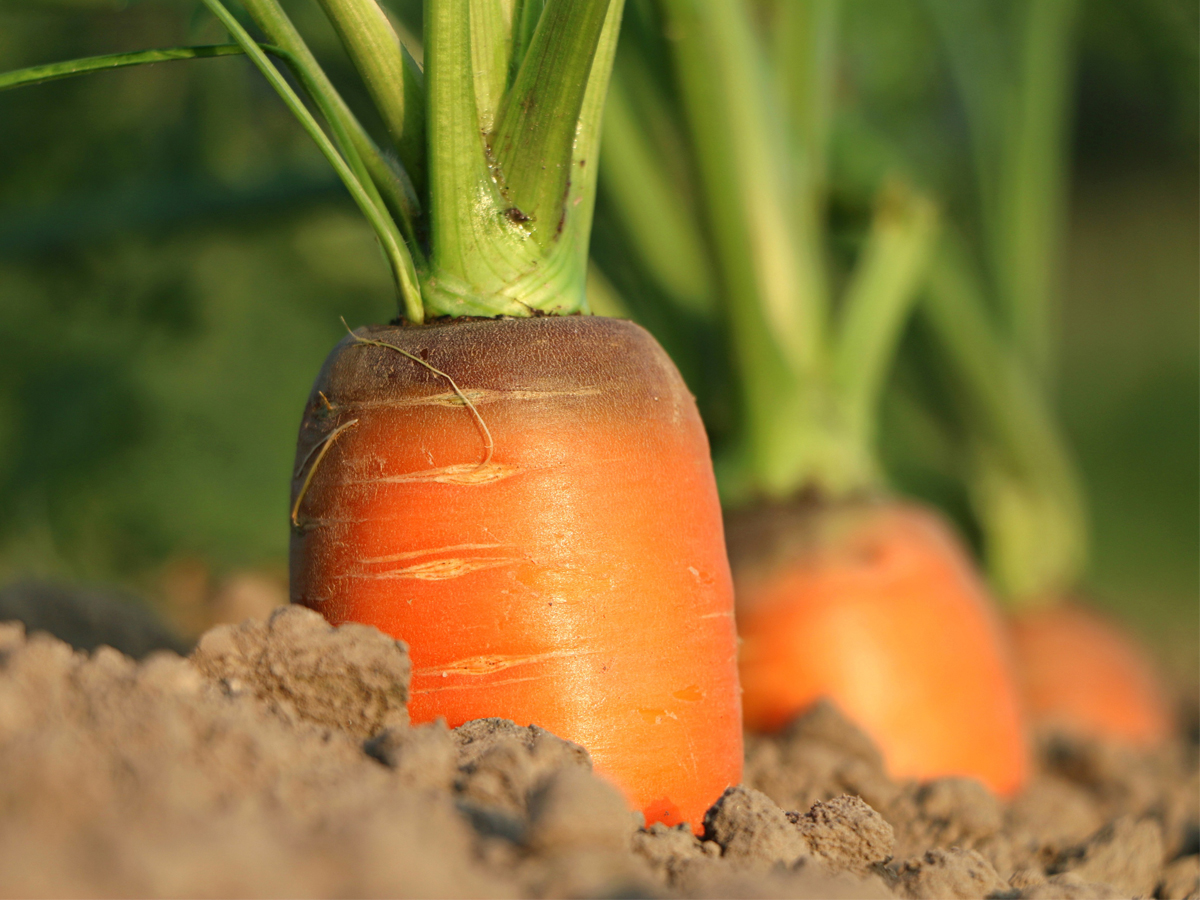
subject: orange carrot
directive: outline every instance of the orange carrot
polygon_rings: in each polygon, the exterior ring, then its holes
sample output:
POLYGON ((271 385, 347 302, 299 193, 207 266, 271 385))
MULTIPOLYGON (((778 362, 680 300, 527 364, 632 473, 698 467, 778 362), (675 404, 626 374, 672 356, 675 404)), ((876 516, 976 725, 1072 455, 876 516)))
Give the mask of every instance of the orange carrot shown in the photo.
POLYGON ((1152 746, 1165 740, 1172 732, 1172 719, 1163 686, 1146 651, 1112 620, 1077 603, 1064 602, 1020 611, 1012 618, 1012 633, 1025 702, 1031 721, 1088 735, 1119 740, 1135 746, 1152 746))
POLYGON ((700 824, 708 806, 741 777, 742 751, 731 584, 707 440, 692 398, 669 359, 648 334, 629 322, 589 317, 546 317, 361 329, 337 346, 317 379, 302 426, 293 491, 292 597, 336 622, 363 621, 409 643, 414 667, 410 713, 416 723, 443 717, 451 726, 490 715, 541 726, 590 749, 598 771, 615 781, 649 821, 700 824))
POLYGON ((937 516, 916 507, 881 503, 833 506, 783 507, 728 523, 737 595, 737 613, 743 645, 740 665, 747 726, 763 730, 775 730, 823 696, 835 702, 877 742, 893 777, 922 779, 950 775, 974 776, 1002 796, 1012 794, 1024 782, 1027 766, 1019 707, 1000 628, 985 590, 961 547, 937 516))

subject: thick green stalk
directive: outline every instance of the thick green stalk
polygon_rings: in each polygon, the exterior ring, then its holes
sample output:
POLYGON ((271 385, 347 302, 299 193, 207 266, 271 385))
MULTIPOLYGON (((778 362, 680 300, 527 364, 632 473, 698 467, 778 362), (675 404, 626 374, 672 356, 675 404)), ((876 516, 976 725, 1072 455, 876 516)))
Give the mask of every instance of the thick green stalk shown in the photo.
POLYGON ((470 0, 470 20, 471 44, 477 114, 481 130, 486 133, 494 132, 499 110, 510 83, 510 65, 513 51, 515 10, 513 0, 470 0))
POLYGON ((430 215, 433 269, 425 284, 426 301, 436 313, 451 315, 527 315, 531 307, 506 293, 506 289, 524 273, 538 264, 537 249, 520 223, 507 216, 508 206, 493 178, 477 113, 472 60, 469 0, 426 0, 424 18, 430 215))
POLYGON ((800 239, 790 200, 787 157, 777 101, 763 68, 763 55, 744 7, 738 0, 665 0, 663 7, 699 173, 726 306, 743 419, 740 466, 749 470, 741 480, 766 496, 785 497, 801 488, 826 455, 821 421, 827 415, 819 388, 825 329, 821 292, 813 280, 818 267, 812 247, 800 239))
POLYGON ((530 224, 535 241, 546 249, 558 239, 565 224, 567 188, 574 173, 571 166, 582 107, 602 30, 608 17, 609 0, 548 0, 515 81, 501 106, 492 143, 492 154, 514 214, 530 224))
POLYGON ((348 54, 358 70, 382 118, 402 163, 419 196, 423 190, 425 179, 424 91, 422 74, 404 49, 388 18, 375 0, 320 0, 321 5, 334 26, 348 54))
MULTIPOLYGON (((424 320, 420 289, 411 256, 398 230, 368 178, 364 180, 364 171, 356 172, 340 154, 299 98, 251 37, 219 0, 202 0, 227 29, 308 132, 331 164, 374 229, 389 262, 402 305, 410 320, 418 323, 424 320)), ((353 153, 353 147, 343 133, 344 148, 353 153)), ((331 125, 336 131, 339 123, 331 121, 331 125)))
POLYGON ((502 103, 493 154, 485 144, 478 111, 478 83, 472 68, 474 31, 467 12, 471 0, 425 0, 426 71, 433 267, 425 283, 426 304, 434 311, 454 315, 526 315, 535 310, 563 314, 586 310, 586 257, 595 193, 596 154, 603 106, 623 3, 595 0, 573 5, 567 0, 548 5, 514 83, 502 103), (545 179, 560 179, 559 193, 552 199, 542 192, 545 179), (523 133, 530 146, 514 147, 511 139, 523 133), (533 200, 519 200, 521 186, 529 187, 533 200), (574 26, 582 27, 588 36, 579 40, 574 26), (559 174, 545 174, 558 166, 559 174))

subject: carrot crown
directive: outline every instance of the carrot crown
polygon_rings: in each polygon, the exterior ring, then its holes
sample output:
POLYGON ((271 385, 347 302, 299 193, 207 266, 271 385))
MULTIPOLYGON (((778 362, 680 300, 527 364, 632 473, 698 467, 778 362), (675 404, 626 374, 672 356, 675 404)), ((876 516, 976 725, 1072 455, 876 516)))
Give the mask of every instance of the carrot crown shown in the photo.
MULTIPOLYGON (((880 478, 873 451, 875 406, 935 235, 937 218, 934 205, 898 178, 882 188, 858 261, 839 291, 831 269, 824 211, 838 15, 835 2, 786 2, 762 6, 773 17, 768 30, 756 27, 749 4, 738 0, 659 0, 657 14, 631 16, 606 115, 605 191, 613 211, 669 317, 697 322, 699 332, 720 334, 703 359, 688 361, 686 345, 680 355, 685 372, 703 381, 706 368, 728 363, 735 386, 726 438, 718 434, 717 469, 724 500, 784 499, 807 490, 837 496, 871 488, 880 478), (697 215, 662 213, 643 198, 657 194, 691 197, 697 215)), ((624 289, 635 314, 653 318, 660 310, 635 306, 640 289, 624 289)), ((720 431, 722 411, 709 404, 709 424, 720 431)), ((673 341, 666 335, 668 350, 697 341, 673 341)))
POLYGON ((424 72, 403 44, 377 0, 319 0, 385 123, 389 153, 380 148, 338 93, 278 0, 242 0, 245 10, 270 43, 259 43, 220 0, 203 1, 234 38, 235 44, 128 53, 53 64, 0 75, 0 89, 108 68, 187 58, 245 53, 273 86, 319 146, 374 229, 392 271, 403 317, 418 324, 428 315, 524 315, 586 311, 584 287, 595 190, 600 121, 624 0, 425 0, 424 72), (286 63, 316 110, 315 116, 282 75, 271 56, 286 63))

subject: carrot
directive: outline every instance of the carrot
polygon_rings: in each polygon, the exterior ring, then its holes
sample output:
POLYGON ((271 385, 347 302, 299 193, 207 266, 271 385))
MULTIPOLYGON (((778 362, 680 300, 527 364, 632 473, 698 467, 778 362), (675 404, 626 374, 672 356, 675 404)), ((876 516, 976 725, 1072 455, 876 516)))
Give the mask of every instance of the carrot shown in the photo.
POLYGON ((1144 648, 1137 645, 1119 625, 1094 610, 1069 601, 1017 612, 1011 622, 1016 657, 1023 682, 1024 699, 1031 719, 1045 726, 1115 739, 1140 747, 1155 746, 1168 738, 1174 728, 1165 689, 1144 648))
POLYGON ((693 399, 666 353, 638 325, 590 317, 585 291, 601 114, 622 14, 623 0, 554 0, 503 7, 458 0, 426 0, 421 71, 376 0, 319 0, 379 111, 395 156, 381 150, 335 89, 278 0, 241 0, 269 44, 257 42, 220 0, 202 0, 234 38, 235 45, 121 53, 0 74, 0 90, 113 67, 245 53, 319 146, 374 230, 393 277, 402 317, 393 325, 358 329, 336 346, 319 374, 303 416, 292 483, 291 595, 336 622, 366 622, 409 642, 414 666, 411 715, 418 722, 497 716, 544 727, 581 744, 649 822, 702 824, 704 810, 741 777, 742 743, 731 582, 708 443, 693 399), (302 100, 267 54, 287 63, 317 112, 302 100))
POLYGON ((649 821, 701 823, 706 808, 741 775, 741 745, 730 582, 706 437, 693 401, 667 356, 644 330, 628 322, 590 317, 548 317, 360 329, 336 348, 315 384, 301 430, 293 492, 297 509, 292 541, 292 597, 336 622, 363 621, 409 642, 414 668, 409 711, 415 723, 444 718, 452 727, 474 718, 497 716, 544 727, 590 749, 598 771, 620 784, 649 821))
POLYGON ((276 52, 293 67, 328 125, 328 137, 220 0, 205 0, 313 134, 373 226, 392 269, 403 316, 395 325, 358 329, 336 346, 317 379, 301 425, 292 490, 291 594, 335 622, 367 622, 408 643, 414 664, 411 715, 416 722, 498 717, 541 726, 581 744, 647 820, 701 826, 704 810, 741 777, 741 752, 731 584, 708 445, 693 401, 665 353, 637 326, 588 317, 584 286, 595 186, 599 122, 622 11, 621 0, 559 0, 521 6, 520 15, 460 0, 429 0, 424 8, 423 73, 406 53, 376 0, 320 0, 380 112, 396 157, 383 156, 341 99, 276 0, 242 0, 276 52))
POLYGON ((746 726, 763 731, 777 730, 821 697, 832 697, 878 744, 894 777, 926 779, 951 774, 975 776, 999 794, 1009 795, 1026 780, 1022 724, 1007 657, 999 652, 1001 627, 986 591, 954 536, 939 517, 919 507, 891 502, 812 508, 791 506, 752 516, 732 516, 728 540, 734 560, 739 630, 743 641, 740 668, 745 694, 746 726), (930 640, 930 636, 953 636, 953 640, 930 640))
POLYGON ((716 346, 688 367, 713 431, 737 600, 745 723, 749 728, 775 730, 821 697, 831 698, 876 739, 893 774, 903 776, 971 775, 1008 794, 1019 787, 1026 774, 1025 736, 1002 629, 967 555, 933 515, 891 498, 875 455, 876 405, 935 243, 939 215, 935 204, 904 180, 881 183, 852 268, 834 271, 824 203, 837 39, 834 4, 785 3, 751 13, 748 3, 661 0, 658 21, 639 7, 632 52, 622 53, 610 100, 603 176, 619 230, 597 252, 614 292, 677 346, 716 346), (704 219, 643 210, 640 198, 682 182, 684 198, 704 219), (687 309, 699 323, 705 341, 681 339, 664 309, 687 309), (675 107, 669 86, 655 81, 659 58, 671 59, 681 95, 675 107), (713 360, 730 360, 729 384, 710 384, 713 360), (670 150, 681 145, 695 158, 694 174, 670 150), (772 16, 767 47, 754 16, 772 16))

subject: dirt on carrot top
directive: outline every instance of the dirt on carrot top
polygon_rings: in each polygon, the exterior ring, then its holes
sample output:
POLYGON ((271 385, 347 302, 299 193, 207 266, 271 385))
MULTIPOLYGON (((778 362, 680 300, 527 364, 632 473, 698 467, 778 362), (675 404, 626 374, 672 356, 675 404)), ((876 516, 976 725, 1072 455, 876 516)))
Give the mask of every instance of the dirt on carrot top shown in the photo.
POLYGON ((614 788, 593 774, 587 751, 538 728, 481 718, 451 730, 439 723, 412 727, 406 714, 411 667, 405 647, 367 625, 330 626, 314 612, 290 606, 263 620, 211 629, 187 658, 164 649, 137 662, 107 647, 81 652, 44 633, 27 634, 17 622, 0 626, 0 893, 7 896, 142 895, 536 897, 570 896, 911 897, 1200 897, 1200 809, 1194 708, 1187 733, 1150 752, 1044 735, 1030 786, 1010 803, 1001 802, 974 780, 948 778, 922 784, 887 779, 877 749, 829 704, 818 705, 775 736, 749 739, 744 784, 730 788, 707 813, 700 838, 685 827, 644 829, 614 788))

